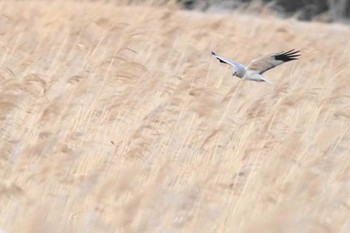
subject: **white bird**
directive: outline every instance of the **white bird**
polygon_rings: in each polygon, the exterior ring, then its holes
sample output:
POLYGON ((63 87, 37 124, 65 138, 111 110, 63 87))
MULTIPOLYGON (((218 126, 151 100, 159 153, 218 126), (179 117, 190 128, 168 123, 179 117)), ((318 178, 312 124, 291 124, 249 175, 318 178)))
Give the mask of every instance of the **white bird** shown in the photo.
POLYGON ((232 75, 241 78, 254 81, 272 83, 272 82, 264 78, 262 74, 267 71, 279 65, 292 60, 297 60, 300 55, 299 51, 293 50, 277 53, 265 56, 255 59, 250 62, 248 66, 245 66, 239 63, 219 56, 212 52, 212 55, 216 58, 222 63, 230 64, 233 68, 232 75))

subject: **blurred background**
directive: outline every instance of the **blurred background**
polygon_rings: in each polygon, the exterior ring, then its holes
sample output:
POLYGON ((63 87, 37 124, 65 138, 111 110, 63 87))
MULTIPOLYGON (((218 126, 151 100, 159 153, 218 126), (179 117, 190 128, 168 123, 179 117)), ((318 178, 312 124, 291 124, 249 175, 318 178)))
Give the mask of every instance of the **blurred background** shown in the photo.
POLYGON ((223 12, 228 13, 237 12, 267 14, 272 14, 282 18, 288 18, 292 17, 302 21, 336 22, 349 23, 350 13, 350 0, 106 0, 102 1, 98 0, 81 0, 79 1, 114 3, 118 5, 122 4, 129 5, 137 4, 138 5, 167 5, 176 6, 188 10, 193 10, 205 12, 223 12))
POLYGON ((249 12, 272 12, 281 17, 295 17, 300 20, 307 21, 313 20, 326 22, 341 21, 345 21, 349 20, 350 14, 350 0, 278 0, 177 0, 178 4, 180 4, 182 8, 191 10, 193 9, 203 11, 217 10, 218 11, 240 11, 245 10, 249 12))

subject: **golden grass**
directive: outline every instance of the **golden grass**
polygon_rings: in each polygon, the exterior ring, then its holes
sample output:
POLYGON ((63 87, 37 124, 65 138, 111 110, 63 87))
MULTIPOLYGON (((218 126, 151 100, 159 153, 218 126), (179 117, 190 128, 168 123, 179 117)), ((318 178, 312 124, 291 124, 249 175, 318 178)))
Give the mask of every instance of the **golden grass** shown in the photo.
POLYGON ((0 79, 1 85, 0 116, 1 121, 0 168, 0 229, 9 232, 236 232, 240 233, 271 232, 287 233, 292 232, 349 232, 350 224, 350 104, 350 30, 347 26, 299 23, 293 20, 281 21, 265 16, 257 18, 251 16, 202 14, 136 6, 130 7, 104 3, 70 2, 2 1, 0 21, 0 79), (230 68, 219 63, 210 54, 210 50, 245 63, 259 55, 293 48, 302 49, 300 61, 288 63, 265 74, 274 81, 274 85, 242 81, 231 77, 230 68))

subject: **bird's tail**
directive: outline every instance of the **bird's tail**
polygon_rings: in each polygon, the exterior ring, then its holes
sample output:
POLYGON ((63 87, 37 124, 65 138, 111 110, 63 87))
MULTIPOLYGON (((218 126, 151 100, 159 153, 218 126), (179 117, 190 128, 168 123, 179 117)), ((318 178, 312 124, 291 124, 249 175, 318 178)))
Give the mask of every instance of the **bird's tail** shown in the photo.
POLYGON ((273 82, 269 80, 268 80, 261 75, 261 79, 270 84, 273 84, 273 82))

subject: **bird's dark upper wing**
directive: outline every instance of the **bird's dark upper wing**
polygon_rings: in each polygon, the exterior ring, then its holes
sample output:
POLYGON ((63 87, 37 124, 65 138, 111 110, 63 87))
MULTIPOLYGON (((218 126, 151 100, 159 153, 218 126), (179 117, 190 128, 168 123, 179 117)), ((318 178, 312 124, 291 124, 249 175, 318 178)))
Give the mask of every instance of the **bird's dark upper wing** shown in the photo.
POLYGON ((282 52, 262 57, 252 60, 248 66, 247 69, 256 71, 260 74, 262 74, 267 71, 279 65, 289 61, 296 60, 297 60, 300 55, 299 51, 293 49, 293 50, 288 51, 286 52, 282 52))

